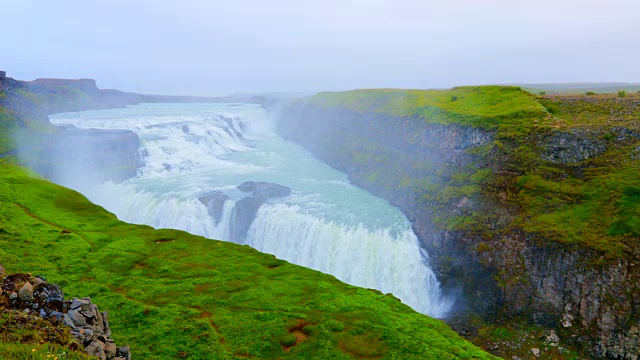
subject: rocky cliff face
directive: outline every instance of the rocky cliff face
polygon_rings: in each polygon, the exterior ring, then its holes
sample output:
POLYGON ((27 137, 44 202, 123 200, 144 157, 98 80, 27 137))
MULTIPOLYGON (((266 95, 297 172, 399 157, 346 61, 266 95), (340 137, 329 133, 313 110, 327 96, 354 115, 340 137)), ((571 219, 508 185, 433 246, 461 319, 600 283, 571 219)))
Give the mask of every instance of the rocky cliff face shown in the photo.
MULTIPOLYGON (((414 230, 427 251, 445 290, 461 294, 460 306, 469 308, 489 320, 498 318, 524 315, 537 323, 557 328, 566 341, 581 344, 595 356, 617 359, 637 359, 640 348, 638 337, 638 325, 640 310, 640 272, 637 265, 640 255, 635 252, 615 261, 602 261, 602 255, 594 251, 537 238, 513 223, 513 213, 518 211, 510 200, 510 192, 499 187, 488 197, 482 184, 479 191, 464 193, 473 184, 455 191, 447 185, 460 174, 460 169, 471 169, 477 174, 491 174, 498 182, 511 183, 521 174, 511 168, 509 155, 497 150, 494 132, 456 125, 429 124, 419 117, 394 117, 378 113, 357 112, 336 108, 320 108, 298 101, 277 112, 271 107, 282 135, 305 146, 330 165, 347 173, 354 182, 402 209, 412 222, 414 230), (495 215, 483 225, 484 235, 449 225, 454 221, 463 221, 470 213, 490 213, 495 215)), ((552 131, 533 136, 530 140, 541 158, 560 165, 595 157, 606 151, 608 143, 603 135, 581 131, 552 131)), ((616 136, 629 137, 633 132, 621 130, 616 136)))
POLYGON ((17 154, 32 168, 44 176, 58 183, 75 187, 80 178, 85 183, 95 183, 109 180, 120 181, 136 175, 136 171, 142 164, 139 139, 133 131, 119 130, 106 131, 89 129, 79 129, 71 127, 60 128, 52 127, 48 120, 48 115, 57 113, 119 107, 138 103, 138 98, 124 93, 98 89, 94 80, 88 79, 71 80, 61 79, 39 79, 29 82, 5 77, 0 80, 1 85, 0 108, 7 109, 16 123, 13 129, 5 123, 6 131, 12 133, 14 149, 0 156, 17 154))

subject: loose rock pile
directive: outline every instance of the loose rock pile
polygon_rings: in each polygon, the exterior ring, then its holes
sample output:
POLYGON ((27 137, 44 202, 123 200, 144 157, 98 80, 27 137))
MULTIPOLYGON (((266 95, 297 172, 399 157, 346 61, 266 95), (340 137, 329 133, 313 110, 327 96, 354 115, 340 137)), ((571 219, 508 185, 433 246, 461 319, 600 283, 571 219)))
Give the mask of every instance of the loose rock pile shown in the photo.
POLYGON ((4 302, 11 309, 47 319, 56 324, 62 324, 68 326, 71 334, 89 355, 95 356, 103 360, 131 360, 131 352, 129 346, 117 347, 114 341, 110 338, 111 332, 108 321, 108 315, 106 311, 100 312, 95 304, 88 298, 65 300, 63 292, 59 286, 55 284, 48 283, 45 278, 28 274, 16 274, 2 277, 4 270, 0 265, 0 307, 4 302))

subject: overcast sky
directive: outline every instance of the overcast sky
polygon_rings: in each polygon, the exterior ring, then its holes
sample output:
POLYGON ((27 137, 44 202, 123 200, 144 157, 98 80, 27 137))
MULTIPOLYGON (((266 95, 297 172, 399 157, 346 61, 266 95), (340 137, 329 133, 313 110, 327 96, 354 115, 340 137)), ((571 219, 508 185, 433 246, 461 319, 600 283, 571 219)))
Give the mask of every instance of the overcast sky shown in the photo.
POLYGON ((410 88, 437 88, 471 84, 548 82, 640 81, 640 0, 421 0, 143 0, 2 0, 0 11, 3 34, 0 44, 0 67, 16 78, 30 80, 38 77, 95 78, 101 88, 113 88, 144 93, 171 94, 219 95, 238 92, 289 92, 381 87, 410 88))

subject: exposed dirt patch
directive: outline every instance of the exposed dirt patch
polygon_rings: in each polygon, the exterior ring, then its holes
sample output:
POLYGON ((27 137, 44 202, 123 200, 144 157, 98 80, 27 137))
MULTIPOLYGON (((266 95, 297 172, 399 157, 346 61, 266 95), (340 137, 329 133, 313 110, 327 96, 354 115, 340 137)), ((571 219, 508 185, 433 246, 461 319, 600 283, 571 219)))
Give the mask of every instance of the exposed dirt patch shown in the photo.
POLYGON ((281 342, 284 351, 287 352, 294 346, 300 343, 308 338, 308 334, 305 333, 304 330, 305 327, 311 325, 310 323, 303 319, 298 319, 289 329, 289 334, 294 337, 289 339, 285 342, 281 342))
POLYGON ((207 291, 212 288, 213 285, 211 284, 200 284, 195 287, 195 291, 199 292, 203 292, 207 291))

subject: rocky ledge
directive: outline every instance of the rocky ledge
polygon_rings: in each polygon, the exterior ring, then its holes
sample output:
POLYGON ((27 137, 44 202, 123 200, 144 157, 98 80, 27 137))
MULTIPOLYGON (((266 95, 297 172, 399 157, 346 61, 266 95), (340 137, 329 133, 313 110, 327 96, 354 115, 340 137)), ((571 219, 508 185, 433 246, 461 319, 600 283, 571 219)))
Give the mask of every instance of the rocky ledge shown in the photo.
POLYGON ((3 269, 0 265, 0 307, 26 315, 33 321, 39 319, 45 319, 56 326, 66 326, 77 343, 72 343, 71 348, 82 348, 90 355, 95 356, 103 360, 131 360, 131 352, 128 346, 117 347, 111 335, 107 311, 100 312, 97 306, 88 298, 65 300, 63 291, 58 285, 47 282, 45 278, 22 273, 15 274, 3 277, 3 269))

